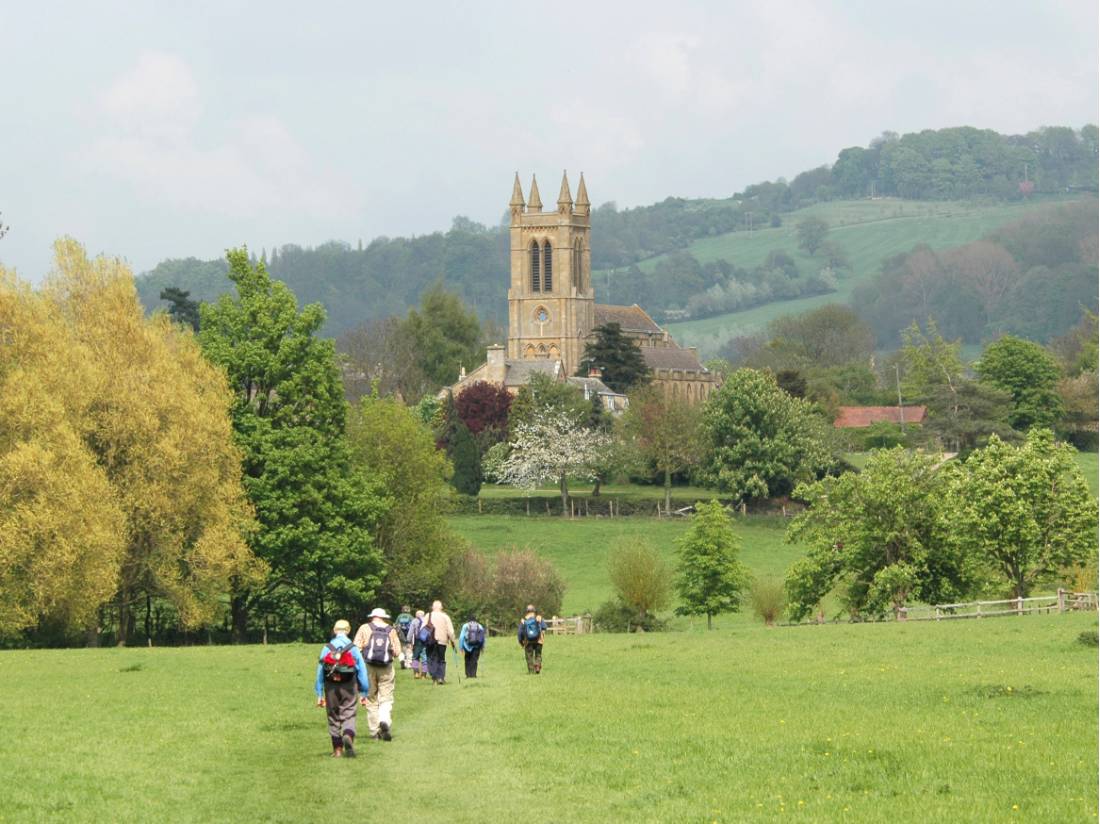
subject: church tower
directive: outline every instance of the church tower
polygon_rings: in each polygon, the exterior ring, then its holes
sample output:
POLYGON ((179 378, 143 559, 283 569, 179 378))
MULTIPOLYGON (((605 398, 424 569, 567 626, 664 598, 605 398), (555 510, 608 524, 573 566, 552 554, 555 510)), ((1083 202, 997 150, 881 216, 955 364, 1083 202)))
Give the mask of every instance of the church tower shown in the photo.
POLYGON ((591 285, 590 252, 590 205, 582 172, 575 203, 564 171, 555 211, 544 211, 534 175, 526 202, 517 171, 510 205, 511 282, 509 292, 509 321, 507 357, 511 359, 547 358, 562 361, 566 375, 574 374, 583 355, 585 340, 594 326, 594 292, 591 285))

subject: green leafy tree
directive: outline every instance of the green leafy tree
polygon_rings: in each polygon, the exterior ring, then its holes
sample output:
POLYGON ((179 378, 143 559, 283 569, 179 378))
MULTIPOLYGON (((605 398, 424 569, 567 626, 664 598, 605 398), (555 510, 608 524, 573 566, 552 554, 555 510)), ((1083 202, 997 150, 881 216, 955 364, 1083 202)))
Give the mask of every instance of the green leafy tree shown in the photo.
POLYGON ((605 384, 614 391, 624 393, 649 381, 650 371, 638 346, 623 333, 620 324, 612 322, 593 328, 594 339, 587 343, 576 375, 587 376, 592 368, 600 369, 605 384))
POLYGON ((1014 408, 1009 420, 1013 427, 1022 430, 1038 427, 1053 428, 1065 412, 1057 388, 1060 372, 1057 361, 1045 348, 1033 342, 1010 336, 1006 336, 987 346, 975 367, 982 381, 1011 394, 1014 408))
POLYGON ((381 553, 370 535, 386 508, 376 482, 352 466, 345 436, 347 406, 332 342, 316 336, 325 319, 320 304, 312 304, 299 311, 296 298, 286 285, 269 277, 264 264, 252 264, 244 248, 228 252, 229 276, 238 293, 203 306, 199 339, 206 357, 225 370, 234 394, 232 413, 234 432, 243 456, 244 485, 260 524, 251 541, 253 552, 271 567, 263 587, 239 581, 231 600, 234 635, 243 638, 252 609, 269 601, 278 590, 286 590, 316 626, 327 626, 335 613, 361 611, 374 595, 383 573, 381 553))
POLYGON ((953 394, 963 377, 964 367, 961 356, 961 341, 947 342, 940 333, 935 320, 928 318, 926 333, 915 322, 902 332, 901 362, 904 368, 903 391, 908 398, 926 398, 942 388, 953 394))
POLYGON ((432 386, 439 387, 453 383, 458 377, 461 367, 472 368, 485 358, 481 343, 481 326, 475 313, 467 309, 459 297, 446 291, 441 284, 437 284, 422 295, 420 309, 411 309, 397 332, 399 339, 414 347, 415 355, 413 359, 415 365, 432 386))
POLYGON ((952 497, 957 507, 957 533, 960 544, 988 565, 995 575, 1009 583, 1014 597, 1027 597, 1034 587, 1068 566, 1083 566, 1097 555, 1097 505, 1068 445, 1056 443, 1049 430, 1033 428, 1021 446, 1012 446, 993 436, 985 448, 973 452, 955 479, 952 497))
POLYGON ((897 449, 874 451, 861 473, 848 473, 799 487, 795 492, 809 507, 792 522, 787 531, 788 540, 807 543, 809 553, 789 569, 786 580, 791 616, 797 620, 812 612, 828 592, 838 589, 842 602, 852 614, 880 614, 890 608, 898 608, 911 594, 932 604, 969 595, 978 582, 974 564, 965 553, 957 552, 950 472, 939 457, 897 449))
POLYGON ((830 435, 824 422, 806 401, 792 397, 781 389, 770 372, 740 369, 730 375, 720 389, 709 396, 702 414, 703 477, 712 485, 743 500, 788 494, 799 482, 811 480, 833 463, 828 446, 830 435))
POLYGON ((816 217, 809 217, 800 221, 796 227, 796 234, 799 247, 810 255, 814 255, 823 245, 829 229, 828 223, 823 219, 816 217))
POLYGON ((1012 407, 1011 395, 997 388, 977 381, 963 379, 951 387, 945 384, 935 388, 924 400, 927 405, 928 416, 923 425, 925 433, 935 436, 946 449, 963 455, 982 445, 994 434, 1004 439, 1014 439, 1018 436, 1009 423, 1012 407))
POLYGON ((624 438, 638 453, 642 461, 655 467, 663 477, 666 509, 671 508, 671 487, 672 475, 693 468, 699 460, 699 447, 700 409, 680 399, 672 399, 657 387, 647 387, 631 396, 629 405, 621 419, 621 427, 624 438))
POLYGON ((178 323, 191 327, 193 331, 198 331, 200 322, 199 303, 190 299, 190 292, 174 287, 170 287, 161 291, 160 299, 169 303, 168 314, 178 323))
POLYGON ((654 613, 668 606, 671 599, 670 571, 656 547, 648 540, 620 539, 613 547, 608 559, 608 570, 610 579, 620 600, 633 609, 638 625, 643 626, 647 624, 654 613))
POLYGON ((592 416, 592 406, 590 401, 586 401, 580 389, 571 383, 555 379, 543 373, 534 373, 528 383, 521 388, 512 403, 509 413, 509 428, 512 433, 518 424, 530 424, 549 414, 561 414, 579 425, 588 425, 592 416))
POLYGON ((740 542, 734 530, 730 516, 719 501, 698 503, 687 530, 678 543, 679 560, 676 581, 676 588, 682 602, 675 612, 684 615, 706 615, 708 629, 712 629, 712 617, 717 614, 739 611, 744 593, 750 583, 749 573, 737 558, 740 550, 740 542))
POLYGON ((476 440, 465 424, 459 421, 455 427, 449 446, 449 450, 454 469, 452 484, 457 491, 464 495, 475 496, 479 493, 482 479, 481 470, 481 457, 476 440))
POLYGON ((447 483, 452 471, 444 453, 437 449, 430 429, 415 412, 396 399, 369 395, 353 408, 347 425, 353 466, 378 481, 381 492, 389 503, 374 532, 375 542, 382 554, 385 570, 378 596, 384 603, 426 602, 437 594, 460 543, 448 529, 443 515, 448 494, 447 483))

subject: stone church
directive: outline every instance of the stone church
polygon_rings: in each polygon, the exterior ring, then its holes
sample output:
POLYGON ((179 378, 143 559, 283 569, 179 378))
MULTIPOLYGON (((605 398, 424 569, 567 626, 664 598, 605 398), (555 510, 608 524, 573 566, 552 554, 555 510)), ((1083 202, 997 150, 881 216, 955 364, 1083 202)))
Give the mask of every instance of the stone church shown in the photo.
POLYGON ((639 305, 620 306, 596 304, 591 279, 590 249, 591 205, 582 173, 574 201, 567 177, 564 172, 555 210, 545 212, 534 175, 526 199, 517 172, 510 203, 511 274, 507 347, 489 346, 485 364, 462 376, 451 389, 455 394, 479 379, 501 385, 515 392, 536 372, 544 372, 559 380, 574 380, 587 395, 596 391, 609 409, 622 409, 623 399, 604 386, 598 374, 573 379, 594 328, 609 323, 618 323, 624 334, 634 340, 651 370, 653 382, 668 395, 698 404, 718 385, 715 376, 702 365, 694 348, 681 348, 639 305))

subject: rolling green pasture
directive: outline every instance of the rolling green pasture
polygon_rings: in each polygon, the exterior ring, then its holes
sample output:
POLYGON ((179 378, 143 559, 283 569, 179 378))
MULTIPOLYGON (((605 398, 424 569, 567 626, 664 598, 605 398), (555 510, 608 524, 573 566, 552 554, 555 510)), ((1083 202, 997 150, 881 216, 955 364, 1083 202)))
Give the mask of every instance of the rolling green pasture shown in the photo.
MULTIPOLYGON (((578 521, 546 516, 471 516, 453 516, 448 522, 456 532, 490 555, 508 549, 530 547, 552 562, 567 584, 562 610, 565 615, 573 615, 597 609, 613 592, 607 569, 608 552, 616 541, 646 539, 656 546, 670 566, 674 565, 675 542, 687 527, 687 519, 623 518, 588 518, 578 521)), ((788 566, 804 553, 800 547, 786 543, 781 520, 750 517, 738 521, 737 529, 742 541, 741 559, 756 576, 783 576, 788 566)), ((748 620, 746 615, 722 616, 717 621, 741 623, 748 620)))
POLYGON ((1075 641, 1080 632, 1097 628, 1095 615, 1076 614, 936 624, 868 624, 768 630, 756 624, 705 632, 550 638, 542 676, 527 676, 519 650, 510 639, 490 639, 480 679, 435 687, 399 674, 393 743, 362 741, 357 760, 331 760, 322 711, 311 705, 315 645, 0 652, 0 821, 302 822, 377 818, 391 822, 676 822, 1091 821, 1097 810, 1096 649, 1075 641))
MULTIPOLYGON (((882 261, 924 243, 937 250, 977 240, 999 227, 1054 201, 1048 200, 1024 203, 918 202, 889 199, 871 201, 844 201, 820 204, 786 215, 782 227, 730 233, 696 241, 687 248, 701 263, 721 258, 748 268, 762 263, 772 250, 780 249, 793 256, 804 270, 810 270, 814 262, 797 247, 796 224, 804 217, 819 216, 831 224, 829 239, 845 250, 852 266, 835 293, 767 304, 738 312, 703 319, 666 324, 669 330, 682 345, 696 345, 709 354, 731 336, 758 331, 776 317, 807 311, 829 303, 847 302, 854 288, 880 272, 882 261)), ((654 266, 659 257, 640 263, 643 268, 654 266)))

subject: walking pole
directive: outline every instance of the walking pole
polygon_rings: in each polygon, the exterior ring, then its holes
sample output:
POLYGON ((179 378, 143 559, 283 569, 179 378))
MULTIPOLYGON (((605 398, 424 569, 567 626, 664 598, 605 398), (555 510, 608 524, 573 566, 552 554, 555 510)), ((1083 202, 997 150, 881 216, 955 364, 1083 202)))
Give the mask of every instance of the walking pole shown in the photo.
POLYGON ((461 684, 461 676, 459 673, 459 663, 457 649, 458 648, 452 647, 455 663, 455 673, 458 683, 461 684))

